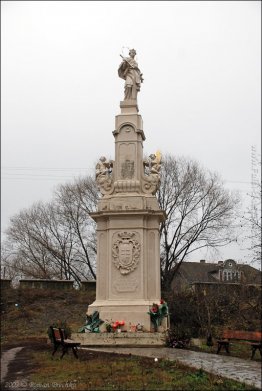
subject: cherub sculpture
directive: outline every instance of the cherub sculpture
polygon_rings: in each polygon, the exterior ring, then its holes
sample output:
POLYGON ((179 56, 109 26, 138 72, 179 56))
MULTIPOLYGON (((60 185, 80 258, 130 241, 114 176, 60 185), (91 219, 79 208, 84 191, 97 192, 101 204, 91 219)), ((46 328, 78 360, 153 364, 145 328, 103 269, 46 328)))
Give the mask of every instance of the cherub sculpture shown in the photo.
POLYGON ((145 174, 144 179, 145 181, 144 190, 151 192, 152 192, 153 195, 159 189, 160 183, 161 159, 162 161, 161 154, 158 150, 155 154, 150 154, 149 159, 145 159, 143 162, 145 170, 145 174))
POLYGON ((112 182, 112 178, 111 173, 112 173, 113 161, 111 160, 108 161, 105 156, 101 156, 103 157, 100 157, 99 161, 96 165, 96 181, 99 188, 102 194, 104 194, 111 189, 112 182))

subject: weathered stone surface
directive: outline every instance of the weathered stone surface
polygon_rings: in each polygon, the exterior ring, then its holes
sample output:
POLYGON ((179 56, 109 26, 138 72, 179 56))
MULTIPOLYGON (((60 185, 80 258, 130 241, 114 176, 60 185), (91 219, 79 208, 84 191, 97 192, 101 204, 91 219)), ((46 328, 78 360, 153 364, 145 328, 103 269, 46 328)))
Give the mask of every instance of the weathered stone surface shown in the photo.
POLYGON ((72 339, 77 342, 81 342, 81 347, 88 346, 126 346, 143 347, 158 346, 160 347, 165 345, 165 334, 156 332, 157 333, 131 332, 123 332, 119 333, 72 333, 72 339))

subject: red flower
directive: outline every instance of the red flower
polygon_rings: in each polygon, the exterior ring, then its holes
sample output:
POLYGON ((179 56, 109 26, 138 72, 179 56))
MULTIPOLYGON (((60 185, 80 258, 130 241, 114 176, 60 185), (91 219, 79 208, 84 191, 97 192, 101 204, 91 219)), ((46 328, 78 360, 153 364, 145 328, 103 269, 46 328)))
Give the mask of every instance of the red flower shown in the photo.
POLYGON ((125 325, 125 321, 121 320, 122 321, 115 321, 112 325, 113 328, 115 329, 119 327, 120 326, 124 326, 125 325))
POLYGON ((160 304, 164 304, 165 301, 162 299, 160 300, 160 304))
POLYGON ((156 304, 154 304, 151 309, 151 310, 153 313, 157 313, 159 309, 158 305, 156 304))

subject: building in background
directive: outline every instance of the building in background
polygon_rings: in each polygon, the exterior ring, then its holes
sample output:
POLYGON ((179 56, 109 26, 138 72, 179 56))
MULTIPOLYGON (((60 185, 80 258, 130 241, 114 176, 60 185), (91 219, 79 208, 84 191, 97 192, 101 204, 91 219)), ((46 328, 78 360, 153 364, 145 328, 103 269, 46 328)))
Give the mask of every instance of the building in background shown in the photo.
POLYGON ((173 280, 172 287, 174 292, 176 293, 191 289, 195 291, 204 290, 207 292, 211 290, 214 291, 218 290, 229 291, 233 289, 236 290, 243 289, 244 286, 249 292, 255 289, 261 289, 261 280, 262 272, 249 265, 238 263, 232 259, 228 259, 224 261, 218 261, 218 263, 209 263, 204 260, 200 260, 200 262, 183 262, 180 267, 173 280))

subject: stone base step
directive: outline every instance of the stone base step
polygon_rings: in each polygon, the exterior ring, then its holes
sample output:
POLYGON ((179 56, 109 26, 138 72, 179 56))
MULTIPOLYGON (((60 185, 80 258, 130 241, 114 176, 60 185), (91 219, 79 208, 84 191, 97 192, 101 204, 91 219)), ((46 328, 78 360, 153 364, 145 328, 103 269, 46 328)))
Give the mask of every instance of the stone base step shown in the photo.
POLYGON ((111 346, 134 347, 161 347, 165 346, 166 342, 166 333, 162 332, 156 332, 152 333, 146 332, 132 332, 110 333, 105 332, 103 333, 72 333, 71 338, 72 339, 77 342, 80 342, 82 347, 103 346, 111 346))

